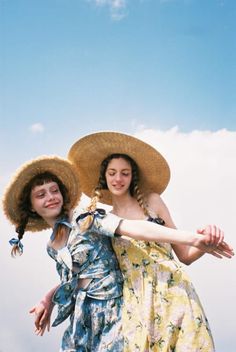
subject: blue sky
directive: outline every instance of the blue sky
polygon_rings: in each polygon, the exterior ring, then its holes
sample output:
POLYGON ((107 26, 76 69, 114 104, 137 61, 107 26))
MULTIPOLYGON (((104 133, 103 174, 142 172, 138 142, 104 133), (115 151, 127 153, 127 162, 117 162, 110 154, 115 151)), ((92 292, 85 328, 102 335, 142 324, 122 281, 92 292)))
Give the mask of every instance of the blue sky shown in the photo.
POLYGON ((55 128, 55 123, 60 127, 66 123, 65 130, 70 135, 77 126, 78 131, 87 131, 89 122, 96 129, 110 128, 131 131, 138 124, 165 129, 178 125, 182 131, 189 131, 193 129, 208 130, 216 130, 225 127, 231 130, 236 129, 236 86, 236 42, 235 38, 236 26, 236 5, 234 0, 165 0, 113 0, 88 1, 84 0, 43 0, 39 1, 23 0, 1 0, 1 95, 3 99, 1 113, 3 117, 2 126, 5 132, 14 124, 18 131, 23 130, 29 125, 39 121, 49 129, 55 128))
MULTIPOLYGON (((236 245, 234 213, 236 193, 235 181, 236 175, 236 2, 232 0, 23 0, 0 0, 0 190, 1 194, 15 169, 24 162, 41 154, 58 154, 65 157, 72 143, 85 134, 100 130, 115 130, 135 135, 156 147, 165 155, 171 166, 173 180, 164 195, 178 227, 189 229, 205 223, 215 222, 225 229, 229 242, 236 245)), ((24 320, 27 327, 19 324, 23 315, 47 288, 53 279, 43 276, 49 263, 35 252, 46 241, 37 236, 38 247, 33 249, 33 255, 28 254, 17 264, 9 258, 7 235, 14 231, 1 213, 1 233, 6 235, 1 245, 0 262, 6 269, 2 283, 6 290, 6 297, 12 295, 13 283, 21 285, 24 295, 14 293, 13 304, 3 298, 5 314, 10 310, 15 312, 14 327, 10 314, 1 328, 0 350, 26 352, 57 349, 61 333, 53 334, 41 339, 32 337, 32 319, 24 320), (26 284, 19 275, 18 268, 30 277, 28 265, 31 259, 35 274, 26 284), (15 341, 11 338, 13 329, 16 336, 15 341), (34 291, 29 283, 31 279, 34 283, 34 291), (38 277, 40 289, 36 290, 38 277), (9 274, 13 281, 9 285, 9 274)), ((235 351, 235 333, 233 327, 222 324, 222 320, 230 322, 236 291, 236 283, 230 272, 235 269, 235 260, 218 262, 213 258, 205 257, 189 268, 211 322, 219 351, 235 351), (219 277, 225 281, 219 288, 219 277), (226 296, 224 303, 218 303, 226 296)))
POLYGON ((132 133, 139 127, 166 129, 178 126, 181 131, 186 132, 197 129, 214 131, 224 128, 236 130, 236 53, 235 26, 236 4, 234 0, 104 0, 42 0, 38 1, 24 0, 0 0, 0 26, 1 31, 0 82, 0 135, 2 143, 15 153, 15 143, 23 140, 28 150, 35 151, 35 155, 40 152, 43 144, 45 151, 61 152, 56 145, 55 150, 51 139, 57 130, 57 138, 69 143, 79 136, 94 130, 114 129, 132 133), (44 131, 43 138, 41 133, 29 133, 29 127, 37 123, 41 124, 44 131))

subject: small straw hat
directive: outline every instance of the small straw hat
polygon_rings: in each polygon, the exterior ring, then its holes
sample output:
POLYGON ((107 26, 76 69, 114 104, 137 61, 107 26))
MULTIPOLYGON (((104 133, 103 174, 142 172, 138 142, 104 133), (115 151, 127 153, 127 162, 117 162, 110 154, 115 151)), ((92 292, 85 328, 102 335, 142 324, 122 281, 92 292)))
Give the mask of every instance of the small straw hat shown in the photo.
MULTIPOLYGON (((111 154, 116 153, 128 154, 137 164, 139 168, 139 179, 140 177, 139 187, 143 193, 155 192, 160 194, 165 190, 170 178, 170 169, 164 157, 155 149, 148 144, 132 136, 126 134, 115 132, 98 132, 83 137, 73 144, 68 154, 68 159, 72 161, 76 167, 79 175, 80 183, 82 192, 91 197, 94 188, 98 185, 100 169, 100 166, 103 160, 111 154)), ((109 190, 103 190, 100 202, 107 204, 112 204, 111 196, 109 190)))
MULTIPOLYGON (((62 183, 66 186, 69 194, 70 204, 69 202, 70 209, 76 205, 80 198, 81 193, 78 175, 73 165, 69 160, 60 158, 56 156, 42 156, 25 163, 19 168, 13 176, 12 179, 6 189, 3 199, 3 209, 8 219, 15 225, 19 225, 20 216, 19 209, 19 200, 23 189, 31 179, 37 175, 45 172, 49 172, 58 177, 62 183)), ((32 231, 32 232, 44 230, 50 227, 43 219, 35 219, 30 217, 25 231, 32 231)))

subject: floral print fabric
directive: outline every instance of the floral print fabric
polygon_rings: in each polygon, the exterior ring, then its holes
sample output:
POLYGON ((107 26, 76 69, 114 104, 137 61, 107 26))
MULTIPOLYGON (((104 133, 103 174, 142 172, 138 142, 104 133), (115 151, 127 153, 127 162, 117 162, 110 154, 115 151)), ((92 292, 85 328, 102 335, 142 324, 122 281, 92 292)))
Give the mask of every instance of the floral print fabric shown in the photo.
POLYGON ((170 244, 162 244, 131 240, 127 238, 113 238, 113 244, 124 278, 123 297, 124 301, 122 324, 125 343, 124 352, 214 352, 214 346, 208 323, 199 299, 189 278, 180 265, 174 258, 172 254, 172 250, 170 244))
MULTIPOLYGON (((63 337, 60 351, 67 352, 119 352, 123 351, 123 337, 121 333, 121 313, 123 280, 116 257, 112 248, 111 241, 108 236, 114 236, 110 228, 116 228, 120 220, 117 218, 116 224, 114 221, 114 216, 112 216, 113 226, 109 226, 108 230, 101 225, 101 218, 97 215, 91 228, 83 234, 80 233, 79 228, 75 221, 76 215, 76 211, 72 223, 72 227, 67 244, 62 250, 57 251, 48 245, 48 254, 56 261, 57 269, 61 279, 61 284, 55 293, 53 300, 58 306, 58 314, 53 324, 54 327, 70 316, 70 324, 66 330, 63 337), (81 278, 92 279, 86 288, 78 288, 78 280, 81 278)), ((106 224, 110 221, 106 219, 106 224)))

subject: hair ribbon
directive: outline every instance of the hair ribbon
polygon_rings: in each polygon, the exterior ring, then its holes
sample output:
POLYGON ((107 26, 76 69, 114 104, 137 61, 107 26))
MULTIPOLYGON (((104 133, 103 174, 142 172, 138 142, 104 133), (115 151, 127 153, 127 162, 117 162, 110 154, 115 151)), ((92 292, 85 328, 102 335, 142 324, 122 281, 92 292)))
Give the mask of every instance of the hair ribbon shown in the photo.
POLYGON ((19 240, 21 239, 13 238, 10 240, 9 241, 10 245, 13 246, 17 247, 19 251, 20 254, 24 253, 23 252, 23 245, 21 241, 19 240))

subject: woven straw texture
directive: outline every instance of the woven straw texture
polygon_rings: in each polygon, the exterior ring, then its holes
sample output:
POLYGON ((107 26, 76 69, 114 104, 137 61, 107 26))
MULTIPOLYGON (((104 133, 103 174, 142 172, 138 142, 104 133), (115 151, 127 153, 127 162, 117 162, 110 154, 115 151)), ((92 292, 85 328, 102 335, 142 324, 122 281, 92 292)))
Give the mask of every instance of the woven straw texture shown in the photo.
MULTIPOLYGON (((50 172, 58 177, 66 187, 68 189, 70 200, 70 209, 80 200, 81 193, 78 176, 75 168, 72 163, 65 159, 54 156, 42 156, 26 163, 19 168, 13 176, 9 184, 3 197, 3 209, 8 219, 15 225, 19 225, 19 211, 18 204, 21 193, 23 189, 26 185, 33 177, 46 171, 50 172)), ((30 218, 26 228, 27 231, 40 231, 49 228, 49 225, 42 219, 36 219, 30 218)))
MULTIPOLYGON (((68 159, 72 161, 77 169, 79 176, 81 188, 82 192, 90 197, 98 182, 101 162, 108 156, 113 153, 121 153, 126 154, 133 158, 139 167, 140 175, 140 182, 139 187, 144 194, 151 192, 155 192, 160 194, 165 190, 170 178, 170 169, 164 157, 155 149, 148 144, 132 136, 126 134, 115 132, 98 132, 85 136, 73 144, 68 154, 68 159)), ((107 204, 111 204, 111 197, 108 191, 104 190, 101 202, 107 204)))

